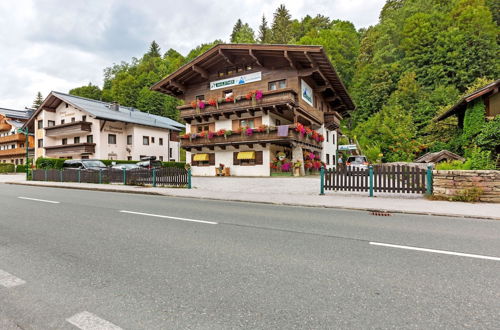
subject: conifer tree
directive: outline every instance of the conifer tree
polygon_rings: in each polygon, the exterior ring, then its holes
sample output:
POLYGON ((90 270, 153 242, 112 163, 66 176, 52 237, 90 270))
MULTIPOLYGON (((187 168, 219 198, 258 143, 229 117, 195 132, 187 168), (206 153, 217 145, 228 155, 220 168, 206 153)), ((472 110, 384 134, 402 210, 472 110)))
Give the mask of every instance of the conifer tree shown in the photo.
POLYGON ((155 57, 161 57, 161 50, 158 44, 153 40, 150 46, 149 50, 146 54, 146 56, 155 57))
POLYGON ((32 106, 35 110, 36 109, 43 103, 44 99, 40 91, 38 91, 36 97, 33 102, 32 106))
POLYGON ((292 28, 291 30, 292 25, 291 16, 289 12, 286 8, 284 4, 281 4, 277 9, 274 14, 272 26, 271 31, 272 36, 271 39, 272 43, 279 44, 288 44, 292 39, 292 28))
POLYGON ((233 28, 231 35, 231 43, 235 43, 236 42, 236 38, 238 34, 242 28, 243 24, 241 20, 242 19, 238 19, 233 28))
POLYGON ((264 15, 263 14, 261 23, 259 27, 258 38, 258 42, 261 43, 270 43, 270 30, 268 26, 268 23, 264 15))

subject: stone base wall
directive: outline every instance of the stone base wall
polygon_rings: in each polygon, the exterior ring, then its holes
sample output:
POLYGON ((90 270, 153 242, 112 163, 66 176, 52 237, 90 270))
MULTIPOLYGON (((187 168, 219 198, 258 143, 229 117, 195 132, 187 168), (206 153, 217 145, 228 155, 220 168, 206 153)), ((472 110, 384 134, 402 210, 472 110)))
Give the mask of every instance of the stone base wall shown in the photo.
POLYGON ((435 170, 433 173, 433 192, 435 196, 450 197, 456 196, 465 189, 476 187, 482 189, 483 192, 479 199, 482 202, 489 202, 500 203, 500 171, 494 170, 435 170))

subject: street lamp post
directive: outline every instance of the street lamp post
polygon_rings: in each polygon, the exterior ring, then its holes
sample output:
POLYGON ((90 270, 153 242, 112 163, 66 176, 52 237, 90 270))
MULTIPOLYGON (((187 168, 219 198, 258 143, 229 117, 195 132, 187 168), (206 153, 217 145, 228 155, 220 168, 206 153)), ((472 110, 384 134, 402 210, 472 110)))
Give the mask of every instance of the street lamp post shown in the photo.
POLYGON ((26 156, 26 160, 25 164, 26 170, 26 179, 28 182, 29 176, 29 135, 30 135, 27 127, 24 129, 20 128, 19 130, 18 128, 18 133, 23 133, 25 134, 25 138, 26 156))

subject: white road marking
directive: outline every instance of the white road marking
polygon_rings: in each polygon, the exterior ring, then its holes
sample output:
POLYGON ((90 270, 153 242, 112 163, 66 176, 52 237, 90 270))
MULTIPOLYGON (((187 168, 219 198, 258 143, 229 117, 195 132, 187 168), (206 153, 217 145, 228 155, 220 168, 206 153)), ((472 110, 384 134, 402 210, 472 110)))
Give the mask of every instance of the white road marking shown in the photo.
POLYGON ((0 285, 9 288, 25 284, 26 283, 23 279, 18 278, 11 274, 2 270, 0 270, 0 285))
POLYGON ((40 199, 25 197, 20 196, 19 198, 18 196, 19 199, 35 201, 48 203, 52 203, 54 204, 61 203, 57 201, 53 201, 40 199))
POLYGON ((85 311, 74 315, 65 320, 68 322, 83 330, 121 330, 123 329, 112 323, 98 317, 90 312, 85 311))
POLYGON ((125 213, 155 217, 164 218, 176 220, 192 222, 202 223, 215 225, 219 223, 215 222, 209 221, 184 218, 170 216, 153 214, 138 212, 122 210, 119 212, 125 213))
POLYGON ((496 261, 500 261, 500 257, 496 257, 481 255, 464 253, 442 250, 430 249, 426 248, 422 248, 410 246, 399 245, 383 243, 375 242, 369 242, 369 244, 378 246, 382 246, 396 248, 411 250, 426 252, 442 254, 459 256, 466 257, 481 259, 491 260, 496 261))

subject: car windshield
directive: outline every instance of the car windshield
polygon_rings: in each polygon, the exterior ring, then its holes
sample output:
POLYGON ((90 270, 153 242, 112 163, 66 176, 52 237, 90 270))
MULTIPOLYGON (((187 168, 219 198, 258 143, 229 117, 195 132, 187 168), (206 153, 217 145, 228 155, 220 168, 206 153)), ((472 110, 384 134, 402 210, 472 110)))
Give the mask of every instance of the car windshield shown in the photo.
POLYGON ((99 161, 95 160, 97 161, 85 161, 84 163, 86 167, 106 167, 106 166, 103 162, 99 161))
POLYGON ((360 164, 366 162, 366 158, 362 156, 357 156, 355 157, 349 157, 347 162, 351 163, 355 163, 360 164))

